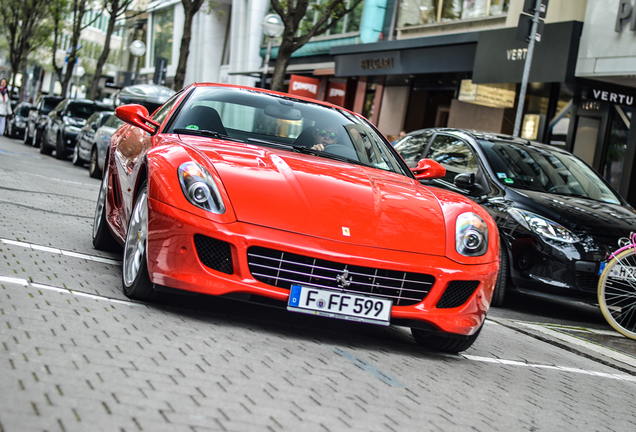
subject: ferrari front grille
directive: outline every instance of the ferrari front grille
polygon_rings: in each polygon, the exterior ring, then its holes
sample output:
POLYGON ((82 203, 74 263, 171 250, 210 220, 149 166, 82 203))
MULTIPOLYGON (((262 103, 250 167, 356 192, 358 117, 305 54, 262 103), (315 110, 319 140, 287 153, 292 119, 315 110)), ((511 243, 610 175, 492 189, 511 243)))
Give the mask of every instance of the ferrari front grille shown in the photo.
POLYGON ((249 269, 253 277, 260 282, 281 288, 290 289, 293 284, 315 287, 337 289, 349 292, 368 294, 393 300, 393 304, 399 306, 405 306, 419 303, 426 297, 436 279, 431 275, 350 265, 261 247, 250 247, 247 252, 249 269))
POLYGON ((464 304, 474 292, 479 285, 479 281, 451 281, 436 306, 438 308, 451 308, 458 307, 464 304))
POLYGON ((214 270, 228 274, 233 274, 233 265, 230 245, 226 242, 202 235, 198 234, 194 234, 194 241, 197 253, 201 262, 206 266, 214 270))

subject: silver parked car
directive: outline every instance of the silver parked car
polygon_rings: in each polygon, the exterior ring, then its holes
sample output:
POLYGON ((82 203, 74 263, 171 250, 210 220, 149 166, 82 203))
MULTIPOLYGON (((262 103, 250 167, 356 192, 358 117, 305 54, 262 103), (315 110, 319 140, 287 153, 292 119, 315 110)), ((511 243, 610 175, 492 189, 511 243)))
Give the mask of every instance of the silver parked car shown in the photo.
POLYGON ((73 164, 80 165, 87 161, 89 162, 89 175, 93 178, 102 178, 105 157, 110 141, 111 136, 115 131, 123 122, 113 115, 113 112, 108 111, 94 114, 80 133, 73 156, 73 164))

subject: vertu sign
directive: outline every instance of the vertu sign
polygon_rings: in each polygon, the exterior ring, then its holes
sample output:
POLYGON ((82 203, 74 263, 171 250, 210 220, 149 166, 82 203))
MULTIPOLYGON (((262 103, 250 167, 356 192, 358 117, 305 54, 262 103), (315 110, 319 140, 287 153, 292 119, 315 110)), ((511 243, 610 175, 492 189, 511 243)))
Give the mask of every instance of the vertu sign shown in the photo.
POLYGON ((629 29, 632 31, 636 31, 636 14, 634 11, 634 6, 631 0, 619 0, 619 4, 615 28, 615 31, 620 33, 625 25, 623 24, 629 23, 629 29))
POLYGON ((602 90, 598 89, 591 89, 591 96, 589 93, 587 97, 592 96, 593 99, 623 105, 630 106, 634 106, 634 96, 615 92, 602 90))

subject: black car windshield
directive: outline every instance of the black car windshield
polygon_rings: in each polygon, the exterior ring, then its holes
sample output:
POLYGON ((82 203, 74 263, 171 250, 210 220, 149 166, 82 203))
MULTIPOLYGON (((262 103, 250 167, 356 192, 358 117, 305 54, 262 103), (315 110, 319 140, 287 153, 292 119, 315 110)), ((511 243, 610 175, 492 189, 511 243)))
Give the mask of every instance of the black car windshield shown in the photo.
POLYGON ((499 182, 514 188, 572 196, 584 197, 612 204, 620 204, 620 200, 612 189, 606 185, 600 177, 589 167, 579 159, 568 153, 543 147, 526 145, 503 141, 478 140, 499 182))
POLYGON ((47 98, 44 100, 42 112, 45 114, 50 112, 60 103, 62 99, 52 98, 47 98))
POLYGON ((87 119, 93 114, 97 111, 105 111, 110 109, 110 107, 103 107, 98 105, 86 103, 71 103, 68 107, 67 112, 67 116, 82 119, 87 119))
POLYGON ((190 129, 194 135, 222 138, 257 145, 281 148, 291 151, 299 151, 408 175, 406 169, 390 150, 390 144, 365 120, 346 111, 288 97, 269 94, 254 90, 220 87, 201 87, 195 89, 173 119, 168 124, 163 133, 187 134, 190 129))
POLYGON ((17 111, 17 115, 23 117, 28 117, 30 111, 32 107, 30 106, 21 106, 17 111))

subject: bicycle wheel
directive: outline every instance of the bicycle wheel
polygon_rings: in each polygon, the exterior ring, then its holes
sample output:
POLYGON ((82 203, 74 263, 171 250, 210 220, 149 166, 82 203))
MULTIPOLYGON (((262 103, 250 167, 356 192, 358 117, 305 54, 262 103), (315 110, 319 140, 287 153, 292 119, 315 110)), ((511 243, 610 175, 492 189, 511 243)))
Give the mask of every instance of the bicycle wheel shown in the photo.
POLYGON ((598 288, 598 300, 602 313, 611 326, 620 333, 631 339, 636 339, 636 255, 633 247, 620 253, 609 261, 600 276, 598 288))

